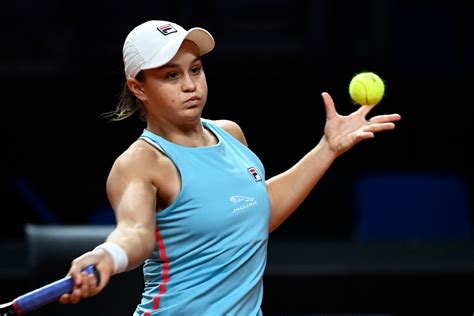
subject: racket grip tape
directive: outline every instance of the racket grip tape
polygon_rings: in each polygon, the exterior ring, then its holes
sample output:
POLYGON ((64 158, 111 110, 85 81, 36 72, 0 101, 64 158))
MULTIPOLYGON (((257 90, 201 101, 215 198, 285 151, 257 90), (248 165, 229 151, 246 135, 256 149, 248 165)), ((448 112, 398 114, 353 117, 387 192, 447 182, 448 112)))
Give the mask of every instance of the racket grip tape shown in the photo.
MULTIPOLYGON (((42 306, 57 300, 64 294, 73 292, 74 286, 74 282, 71 276, 67 276, 28 293, 22 295, 15 299, 14 304, 16 310, 21 313, 25 313, 36 309, 42 306)), ((97 284, 100 284, 100 276, 98 271, 93 264, 83 270, 89 274, 94 274, 97 280, 97 284)))

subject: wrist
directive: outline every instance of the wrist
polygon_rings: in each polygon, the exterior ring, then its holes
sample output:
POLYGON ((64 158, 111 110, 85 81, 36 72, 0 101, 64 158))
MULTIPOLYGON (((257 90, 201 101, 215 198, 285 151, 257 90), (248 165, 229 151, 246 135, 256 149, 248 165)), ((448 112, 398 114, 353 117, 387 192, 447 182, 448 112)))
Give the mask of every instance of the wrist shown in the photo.
POLYGON ((332 161, 336 159, 339 155, 336 152, 331 146, 328 140, 324 137, 323 137, 318 144, 317 147, 321 153, 327 160, 332 161))
POLYGON ((117 274, 123 272, 127 269, 128 265, 128 256, 124 249, 119 245, 113 242, 107 241, 97 246, 94 250, 101 249, 108 253, 111 257, 113 262, 114 267, 114 271, 113 274, 117 274))

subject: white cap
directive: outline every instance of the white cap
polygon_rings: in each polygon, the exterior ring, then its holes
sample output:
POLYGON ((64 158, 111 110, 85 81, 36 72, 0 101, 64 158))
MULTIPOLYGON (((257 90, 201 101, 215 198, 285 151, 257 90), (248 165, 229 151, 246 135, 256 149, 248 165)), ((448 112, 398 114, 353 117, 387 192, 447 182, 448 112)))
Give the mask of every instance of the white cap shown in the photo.
POLYGON ((125 70, 125 74, 127 78, 134 78, 141 70, 154 68, 162 66, 169 62, 176 54, 182 42, 186 39, 193 41, 198 47, 201 55, 208 53, 214 48, 215 44, 213 37, 208 31, 202 28, 196 27, 186 30, 179 25, 168 21, 152 20, 143 23, 135 27, 128 35, 123 46, 123 58, 125 70))

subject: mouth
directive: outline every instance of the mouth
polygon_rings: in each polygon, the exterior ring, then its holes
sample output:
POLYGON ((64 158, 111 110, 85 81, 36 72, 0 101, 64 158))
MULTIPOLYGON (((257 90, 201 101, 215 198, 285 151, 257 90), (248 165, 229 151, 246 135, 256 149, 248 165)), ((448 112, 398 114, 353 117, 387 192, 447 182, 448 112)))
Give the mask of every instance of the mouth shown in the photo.
POLYGON ((200 98, 195 96, 190 98, 185 101, 185 104, 192 105, 198 105, 200 102, 200 98))
POLYGON ((201 99, 199 97, 195 96, 192 97, 185 101, 188 102, 197 100, 201 99))

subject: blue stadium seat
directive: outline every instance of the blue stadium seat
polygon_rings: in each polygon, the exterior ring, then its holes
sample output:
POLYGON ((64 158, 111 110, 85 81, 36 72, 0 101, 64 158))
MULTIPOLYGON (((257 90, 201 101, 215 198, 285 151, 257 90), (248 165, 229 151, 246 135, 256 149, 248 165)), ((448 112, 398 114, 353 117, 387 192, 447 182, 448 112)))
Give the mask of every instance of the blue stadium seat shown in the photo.
POLYGON ((379 172, 363 174, 356 179, 354 191, 355 195, 355 213, 356 211, 354 238, 361 241, 404 241, 408 240, 439 241, 447 240, 451 241, 467 240, 471 239, 471 227, 468 185, 461 176, 447 173, 406 171, 402 172, 394 171, 379 172))

